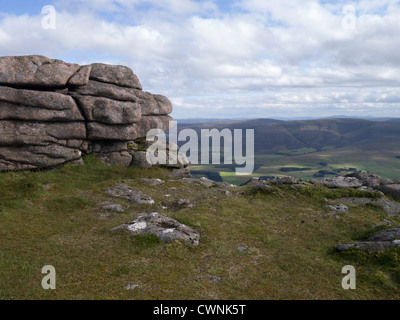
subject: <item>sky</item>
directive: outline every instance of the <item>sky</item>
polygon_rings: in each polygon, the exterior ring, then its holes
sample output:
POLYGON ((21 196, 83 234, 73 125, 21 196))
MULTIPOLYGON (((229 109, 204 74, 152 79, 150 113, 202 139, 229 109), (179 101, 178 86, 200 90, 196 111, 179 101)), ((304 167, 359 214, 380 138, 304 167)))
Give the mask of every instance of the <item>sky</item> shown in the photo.
POLYGON ((349 116, 400 117, 400 0, 321 1, 311 0, 238 0, 234 1, 194 0, 58 0, 54 1, 12 0, 0 0, 0 56, 38 54, 79 64, 99 62, 129 66, 138 76, 145 91, 165 95, 172 101, 174 108, 172 116, 177 119, 188 118, 312 118, 342 115, 349 116), (50 21, 49 11, 43 10, 44 6, 54 6, 56 19, 50 21), (45 22, 56 21, 53 26, 45 22))

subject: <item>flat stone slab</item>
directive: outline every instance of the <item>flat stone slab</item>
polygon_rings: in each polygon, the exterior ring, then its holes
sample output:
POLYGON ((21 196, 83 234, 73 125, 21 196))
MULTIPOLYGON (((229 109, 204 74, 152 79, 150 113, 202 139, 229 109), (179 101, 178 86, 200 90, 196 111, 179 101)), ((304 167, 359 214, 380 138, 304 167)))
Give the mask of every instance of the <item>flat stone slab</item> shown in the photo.
POLYGON ((74 99, 70 96, 54 92, 38 91, 32 90, 16 89, 9 87, 0 86, 0 119, 4 120, 8 119, 12 119, 36 121, 82 121, 86 120, 82 116, 74 99))
POLYGON ((67 63, 60 60, 52 59, 43 56, 35 55, 29 55, 27 56, 10 56, 0 57, 0 84, 8 85, 52 87, 62 87, 66 86, 70 78, 80 69, 80 65, 67 63))
POLYGON ((337 246, 336 249, 339 251, 345 251, 354 248, 358 248, 362 250, 369 251, 380 251, 386 249, 394 248, 400 246, 400 241, 398 240, 394 240, 396 241, 373 242, 359 242, 351 244, 346 244, 337 246))
POLYGON ((125 184, 116 184, 115 186, 110 188, 105 192, 106 194, 114 197, 118 197, 127 199, 127 200, 135 202, 139 204, 153 204, 155 203, 153 199, 146 195, 142 192, 138 190, 133 190, 132 188, 125 184))
POLYGON ((363 182, 358 179, 354 177, 349 177, 337 176, 339 177, 330 178, 316 179, 310 180, 311 183, 316 184, 320 184, 323 186, 330 188, 358 188, 363 186, 363 182))
POLYGON ((396 226, 396 227, 383 230, 376 233, 365 241, 357 242, 350 244, 345 244, 337 246, 336 249, 339 251, 343 251, 348 250, 354 248, 358 248, 362 250, 371 251, 378 251, 386 249, 400 246, 400 226, 396 226))
POLYGON ((112 229, 112 230, 127 229, 131 234, 138 235, 156 235, 163 243, 172 242, 179 239, 198 246, 200 239, 200 233, 195 229, 181 223, 176 220, 161 214, 155 212, 148 214, 144 214, 133 221, 126 224, 124 224, 112 229))

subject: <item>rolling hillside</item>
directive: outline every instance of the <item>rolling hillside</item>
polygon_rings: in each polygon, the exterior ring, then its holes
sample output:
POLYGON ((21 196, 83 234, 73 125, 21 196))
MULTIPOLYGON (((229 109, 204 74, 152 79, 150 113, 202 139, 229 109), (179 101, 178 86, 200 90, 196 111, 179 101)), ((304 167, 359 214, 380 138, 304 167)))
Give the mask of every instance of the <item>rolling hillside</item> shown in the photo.
MULTIPOLYGON (((396 179, 400 178, 400 159, 396 158, 400 153, 400 127, 396 118, 383 121, 356 119, 339 118, 333 119, 286 121, 265 119, 196 123, 178 123, 178 128, 192 128, 200 134, 200 130, 214 128, 221 130, 225 128, 234 129, 255 129, 255 145, 256 163, 254 176, 272 176, 291 175, 306 179, 318 175, 322 176, 339 173, 349 169, 370 170, 388 178, 396 179), (292 171, 283 168, 301 168, 292 171)), ((192 166, 192 171, 208 171, 220 174, 224 180, 237 183, 242 182, 246 178, 232 177, 235 166, 223 165, 212 165, 202 166, 192 166)))

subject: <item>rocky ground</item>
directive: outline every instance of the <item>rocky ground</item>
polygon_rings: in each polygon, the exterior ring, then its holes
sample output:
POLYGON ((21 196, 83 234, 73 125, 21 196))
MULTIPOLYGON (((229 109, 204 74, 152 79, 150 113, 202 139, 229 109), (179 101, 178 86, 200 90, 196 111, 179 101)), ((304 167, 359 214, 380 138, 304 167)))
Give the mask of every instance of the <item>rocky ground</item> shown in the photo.
POLYGON ((0 221, 2 226, 0 233, 0 276, 8 281, 0 284, 0 297, 5 298, 114 298, 131 299, 193 298, 220 299, 247 298, 251 299, 278 298, 332 299, 397 297, 398 277, 398 248, 400 217, 399 206, 391 190, 396 190, 397 181, 381 180, 371 173, 359 172, 354 177, 340 177, 309 182, 287 177, 268 182, 255 178, 240 186, 191 177, 187 169, 141 169, 107 166, 90 156, 82 166, 73 165, 46 172, 1 173, 0 221), (56 292, 51 293, 40 290, 41 264, 54 264, 60 277, 56 292), (358 287, 353 293, 341 289, 341 268, 348 264, 354 265, 359 273, 358 287), (387 185, 391 191, 385 195, 387 185))

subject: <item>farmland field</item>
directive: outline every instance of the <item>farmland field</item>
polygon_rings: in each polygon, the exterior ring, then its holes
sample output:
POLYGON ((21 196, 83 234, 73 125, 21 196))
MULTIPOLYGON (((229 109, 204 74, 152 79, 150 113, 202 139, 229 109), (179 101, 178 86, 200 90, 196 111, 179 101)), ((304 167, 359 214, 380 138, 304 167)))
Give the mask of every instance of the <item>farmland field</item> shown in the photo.
MULTIPOLYGON (((310 132, 311 126, 303 121, 296 121, 289 123, 259 123, 254 127, 256 132, 255 151, 255 166, 252 176, 267 178, 271 177, 293 176, 305 180, 349 173, 355 170, 368 170, 388 179, 400 179, 400 131, 395 123, 387 122, 379 122, 354 120, 354 130, 348 128, 352 125, 347 121, 331 119, 333 129, 327 130, 321 125, 310 132), (282 127, 292 127, 291 133, 284 128, 279 130, 288 132, 287 138, 281 138, 274 143, 267 137, 271 135, 271 130, 277 130, 278 125, 282 127), (348 126, 345 130, 336 128, 344 125, 348 126), (302 146, 299 142, 300 140, 306 146, 302 146), (325 139, 327 145, 322 145, 325 139)), ((193 165, 189 168, 195 172, 201 171, 202 175, 206 172, 212 172, 212 175, 219 174, 222 180, 230 183, 239 184, 248 180, 251 176, 237 176, 235 172, 236 164, 220 164, 216 165, 193 165)), ((220 128, 224 125, 230 127, 238 127, 238 123, 230 124, 214 124, 215 127, 220 128)), ((241 122, 241 127, 245 128, 246 124, 241 122)))

